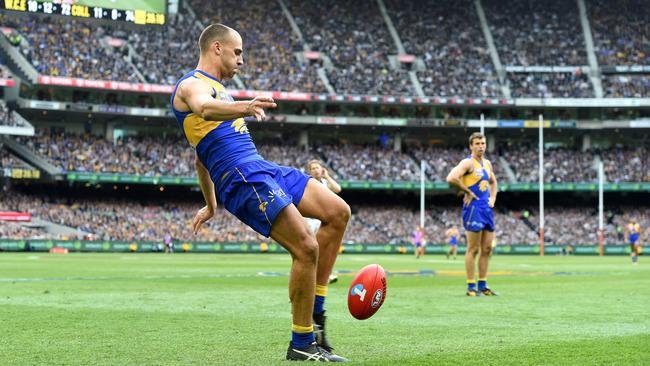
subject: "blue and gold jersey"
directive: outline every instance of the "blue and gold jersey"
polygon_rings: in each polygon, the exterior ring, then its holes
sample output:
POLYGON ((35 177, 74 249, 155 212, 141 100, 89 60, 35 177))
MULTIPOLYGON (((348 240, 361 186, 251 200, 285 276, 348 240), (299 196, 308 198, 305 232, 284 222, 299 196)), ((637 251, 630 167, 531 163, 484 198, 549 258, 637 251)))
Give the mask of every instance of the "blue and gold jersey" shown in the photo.
POLYGON ((641 230, 640 225, 637 223, 629 223, 628 226, 628 232, 631 234, 639 234, 641 230))
POLYGON ((467 158, 473 161, 473 171, 470 173, 462 176, 462 182, 467 187, 478 197, 478 200, 472 200, 471 204, 476 204, 482 206, 488 206, 488 203, 490 195, 489 189, 490 169, 488 164, 484 164, 484 160, 480 162, 470 156, 467 158))
POLYGON ((193 70, 185 75, 177 82, 171 97, 172 110, 189 144, 196 149, 197 155, 209 172, 214 183, 218 186, 219 181, 227 175, 236 165, 252 161, 262 160, 250 136, 246 123, 243 118, 224 121, 207 121, 191 111, 179 111, 174 108, 173 102, 176 91, 181 82, 188 78, 196 78, 206 81, 213 89, 213 98, 226 101, 234 101, 216 77, 210 75, 200 70, 193 70))

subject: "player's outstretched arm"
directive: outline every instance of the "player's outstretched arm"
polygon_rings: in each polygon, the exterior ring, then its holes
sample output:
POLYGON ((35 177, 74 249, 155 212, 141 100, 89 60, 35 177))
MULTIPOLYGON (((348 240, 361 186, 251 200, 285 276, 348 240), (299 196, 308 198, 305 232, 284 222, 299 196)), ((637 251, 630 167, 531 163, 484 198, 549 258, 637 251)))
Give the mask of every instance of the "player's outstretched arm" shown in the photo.
POLYGON ((469 204, 472 199, 478 199, 478 197, 467 187, 463 184, 461 179, 463 175, 464 175, 472 169, 473 165, 472 161, 468 159, 463 159, 457 166, 452 169, 448 175, 446 180, 451 186, 456 188, 465 193, 465 196, 463 200, 465 204, 469 204))
POLYGON ((217 207, 215 190, 214 185, 207 170, 196 155, 195 165, 200 186, 203 195, 206 203, 206 205, 198 211, 193 220, 193 230, 194 234, 197 234, 203 223, 204 223, 214 216, 217 207))
POLYGON ((254 116, 258 121, 262 121, 265 117, 264 109, 269 108, 276 108, 277 106, 272 97, 260 96, 248 101, 236 101, 232 102, 228 101, 218 100, 212 97, 214 91, 212 87, 204 81, 198 79, 188 78, 182 82, 178 89, 177 94, 184 103, 188 105, 192 112, 209 121, 223 121, 250 116, 254 116))

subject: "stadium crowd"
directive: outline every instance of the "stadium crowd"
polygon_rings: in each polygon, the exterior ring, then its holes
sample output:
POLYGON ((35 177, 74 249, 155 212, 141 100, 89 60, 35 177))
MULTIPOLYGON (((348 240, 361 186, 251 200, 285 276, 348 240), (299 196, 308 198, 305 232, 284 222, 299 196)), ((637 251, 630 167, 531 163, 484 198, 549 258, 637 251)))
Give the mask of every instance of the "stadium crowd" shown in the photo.
POLYGON ((308 1, 289 1, 288 6, 311 48, 328 56, 332 62, 335 69, 327 71, 329 81, 338 94, 416 95, 405 71, 391 69, 388 56, 397 54, 396 48, 377 4, 373 2, 344 2, 332 0, 321 1, 310 0, 308 1))
MULTIPOLYGON (((390 61, 398 52, 377 4, 335 1, 285 1, 305 39, 303 43, 294 31, 278 3, 226 0, 214 7, 209 0, 191 0, 188 5, 195 10, 168 16, 168 24, 160 27, 140 27, 137 32, 119 23, 96 23, 52 17, 15 16, 9 13, 0 13, 0 22, 14 31, 6 36, 40 74, 95 79, 172 84, 186 71, 196 67, 196 36, 205 24, 223 22, 241 31, 246 46, 245 61, 238 78, 246 89, 300 92, 327 93, 327 88, 317 73, 317 67, 326 66, 327 79, 337 94, 417 95, 406 70, 414 67, 390 61), (310 62, 302 55, 306 45, 330 59, 331 64, 322 58, 310 62)), ((445 0, 435 6, 422 7, 417 2, 385 1, 387 10, 407 53, 417 57, 416 68, 425 67, 416 73, 425 95, 445 97, 501 97, 502 93, 473 2, 445 0)), ((547 2, 484 0, 483 5, 500 58, 505 65, 530 66, 583 66, 587 64, 586 49, 576 2, 553 0, 547 2)), ((599 64, 603 66, 649 64, 648 23, 642 12, 643 2, 639 0, 618 1, 614 12, 607 1, 590 1, 587 6, 599 64)), ((538 73, 534 74, 509 74, 506 80, 510 85, 513 97, 594 97, 593 87, 586 76, 574 73, 538 73)), ((646 97, 650 94, 647 75, 602 74, 605 97, 646 97)), ((238 88, 240 84, 230 82, 229 87, 238 88)))
MULTIPOLYGON (((87 134, 59 133, 51 134, 41 133, 33 137, 17 137, 18 141, 39 154, 64 171, 75 171, 132 174, 147 176, 195 176, 193 151, 182 142, 183 136, 154 137, 150 136, 126 136, 111 140, 87 134)), ((419 181, 419 161, 424 160, 428 163, 426 169, 428 180, 436 182, 444 182, 450 169, 469 154, 465 147, 406 146, 403 152, 396 152, 390 146, 341 144, 337 145, 324 145, 312 150, 279 142, 258 143, 258 151, 266 159, 282 165, 295 167, 304 171, 308 160, 313 159, 321 160, 336 179, 359 181, 419 181)), ((647 148, 615 148, 584 152, 570 148, 552 148, 545 151, 545 182, 550 183, 577 182, 594 182, 597 177, 594 163, 599 157, 604 163, 608 182, 650 182, 650 160, 647 148)), ((536 182, 538 178, 538 155, 536 147, 520 144, 515 144, 486 155, 492 162, 497 178, 501 182, 536 182), (514 179, 509 175, 508 170, 512 171, 514 179), (501 166, 504 159, 508 166, 501 166)))
POLYGON ((578 11, 577 3, 573 1, 555 0, 549 0, 541 2, 514 0, 482 0, 487 19, 492 32, 499 55, 504 65, 533 66, 578 66, 587 65, 586 49, 578 11))
POLYGON ((650 65, 650 43, 648 39, 650 35, 650 25, 646 11, 647 3, 642 0, 624 0, 616 1, 615 6, 608 0, 591 0, 586 3, 593 35, 596 54, 600 65, 650 65))
POLYGON ((14 117, 14 112, 9 110, 5 104, 0 101, 0 125, 9 126, 17 126, 18 124, 18 120, 14 117))
POLYGON ((618 74, 604 74, 602 78, 602 83, 604 96, 606 97, 623 98, 621 97, 647 98, 650 94, 650 75, 618 74))
POLYGON ((427 69, 416 73, 426 95, 445 97, 498 97, 502 95, 498 83, 481 29, 477 25, 479 21, 472 1, 467 0, 459 1, 448 0, 436 2, 435 5, 425 6, 417 2, 408 2, 392 0, 386 2, 387 9, 397 29, 407 54, 421 57, 427 69))
POLYGON ((530 73, 526 74, 512 73, 508 73, 508 79, 511 90, 511 94, 513 98, 529 97, 540 98, 592 98, 595 96, 593 87, 587 75, 577 72, 573 73, 530 73))
MULTIPOLYGON (((161 241, 166 234, 178 241, 237 242, 260 241, 266 240, 222 209, 195 237, 191 230, 191 221, 200 204, 188 202, 140 202, 136 200, 100 198, 81 199, 27 195, 10 191, 0 194, 0 211, 31 212, 35 217, 76 229, 81 238, 92 240, 147 241, 161 241)), ((344 238, 344 243, 379 243, 410 246, 412 234, 419 222, 419 211, 402 206, 353 206, 353 215, 344 238)), ((551 244, 562 245, 596 244, 598 240, 597 231, 597 214, 595 210, 575 207, 547 207, 545 211, 546 223, 546 241, 551 244)), ((536 209, 522 209, 512 210, 497 207, 495 214, 497 245, 538 244, 538 214, 536 209)), ((462 230, 459 207, 441 206, 428 209, 425 216, 426 238, 427 243, 446 243, 445 230, 455 224, 462 230)), ((637 220, 645 231, 650 235, 650 215, 644 208, 625 208, 624 213, 616 215, 609 213, 606 225, 606 244, 624 244, 623 228, 632 219, 637 220)), ((40 238, 53 236, 42 231, 1 223, 0 228, 0 238, 40 238)))
POLYGON ((135 82, 141 82, 136 73, 134 67, 120 52, 116 52, 109 46, 102 43, 103 37, 107 35, 107 30, 99 24, 56 17, 17 17, 4 14, 0 14, 0 22, 3 26, 13 28, 20 33, 22 40, 17 46, 25 57, 41 75, 63 76, 101 80, 115 80, 135 82))

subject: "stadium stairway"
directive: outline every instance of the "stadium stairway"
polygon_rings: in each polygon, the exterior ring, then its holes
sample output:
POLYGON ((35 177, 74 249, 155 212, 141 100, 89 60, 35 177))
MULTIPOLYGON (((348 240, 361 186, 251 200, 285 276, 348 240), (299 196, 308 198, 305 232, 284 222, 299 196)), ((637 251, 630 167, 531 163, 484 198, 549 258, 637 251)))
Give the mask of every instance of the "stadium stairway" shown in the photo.
POLYGON ((16 47, 12 46, 4 35, 0 35, 0 51, 10 69, 20 77, 20 79, 25 80, 33 84, 37 82, 39 74, 36 70, 22 55, 16 47))
POLYGON ((505 70, 500 60, 491 31, 488 25, 484 10, 482 6, 481 0, 475 0, 475 6, 483 34, 486 41, 491 58, 501 86, 501 91, 505 98, 511 98, 511 91, 507 82, 505 70))
POLYGON ((75 238, 79 236, 79 235, 84 236, 89 235, 90 233, 67 226, 59 224, 49 221, 41 219, 37 217, 32 217, 30 222, 21 223, 20 225, 27 228, 34 229, 43 230, 52 235, 52 237, 60 237, 64 236, 66 237, 75 238))
POLYGON ((587 49, 587 56, 590 68, 589 76, 593 86, 596 98, 603 98, 604 95, 602 87, 602 81, 599 68, 597 61, 591 29, 586 9, 586 5, 584 0, 576 0, 578 7, 580 16, 580 20, 585 40, 585 44, 587 49))
POLYGON ((510 166, 505 158, 502 157, 498 157, 500 166, 506 174, 510 183, 512 183, 516 182, 516 176, 514 172, 510 166))
POLYGON ((7 149, 22 160, 40 170, 46 174, 56 178, 61 176, 63 172, 58 168, 50 163, 45 159, 25 146, 17 142, 9 136, 4 135, 0 135, 0 144, 4 145, 7 149))
MULTIPOLYGON (((306 41, 302 32, 296 22, 291 12, 284 2, 283 0, 277 0, 277 1, 291 28, 298 38, 303 46, 303 51, 307 52, 311 51, 311 47, 306 41)), ((330 95, 335 95, 336 93, 327 76, 325 69, 329 69, 334 68, 328 56, 321 52, 320 56, 323 63, 321 67, 316 68, 316 73, 324 85, 330 95)), ((299 58, 298 54, 293 56, 299 58)), ((299 60, 305 63, 305 60, 299 60)))

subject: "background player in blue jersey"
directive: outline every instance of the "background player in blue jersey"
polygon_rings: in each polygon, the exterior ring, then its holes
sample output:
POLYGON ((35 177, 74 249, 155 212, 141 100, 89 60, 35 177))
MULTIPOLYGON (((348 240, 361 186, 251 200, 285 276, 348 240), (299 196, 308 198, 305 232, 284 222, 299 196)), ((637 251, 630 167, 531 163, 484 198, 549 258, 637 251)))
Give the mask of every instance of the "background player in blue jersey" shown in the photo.
POLYGON ((626 225, 625 230, 625 235, 627 240, 630 245, 632 263, 637 265, 638 258, 638 254, 640 250, 641 240, 640 241, 641 231, 641 226, 634 220, 626 225))
POLYGON ((252 100, 234 101, 220 82, 232 78, 243 64, 243 52, 242 39, 238 32, 221 24, 213 24, 205 28, 199 39, 200 57, 197 68, 183 76, 177 83, 171 98, 172 109, 187 140, 196 150, 196 170, 206 205, 197 212, 193 222, 195 232, 216 213, 217 197, 227 210, 259 233, 272 238, 288 250, 292 257, 292 264, 289 285, 289 295, 292 306, 292 336, 286 357, 291 360, 346 361, 342 357, 332 354, 324 329, 324 303, 329 277, 350 216, 350 208, 344 201, 322 184, 295 169, 276 165, 265 160, 258 154, 243 117, 251 116, 261 122, 265 117, 265 108, 275 108, 276 104, 271 97, 257 97, 252 100), (303 216, 320 219, 321 225, 316 237, 304 221, 303 216), (319 323, 313 324, 313 314, 318 312, 322 315, 319 323), (315 326, 318 333, 315 339, 315 326))
POLYGON ((484 156, 486 148, 486 141, 485 136, 479 133, 473 133, 469 138, 469 147, 471 151, 471 155, 461 161, 447 176, 447 182, 464 193, 462 212, 462 217, 467 239, 467 250, 465 258, 465 263, 467 278, 467 296, 476 296, 480 294, 488 296, 497 295, 487 287, 487 273, 494 235, 494 221, 493 208, 496 200, 497 188, 497 182, 493 172, 492 165, 484 156), (476 259, 478 253, 478 270, 479 274, 478 291, 475 275, 476 259))
POLYGON ((446 255, 448 260, 451 254, 455 261, 457 254, 458 243, 460 239, 460 233, 456 225, 452 225, 445 233, 449 246, 450 247, 446 255))

